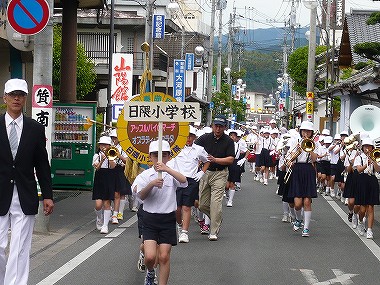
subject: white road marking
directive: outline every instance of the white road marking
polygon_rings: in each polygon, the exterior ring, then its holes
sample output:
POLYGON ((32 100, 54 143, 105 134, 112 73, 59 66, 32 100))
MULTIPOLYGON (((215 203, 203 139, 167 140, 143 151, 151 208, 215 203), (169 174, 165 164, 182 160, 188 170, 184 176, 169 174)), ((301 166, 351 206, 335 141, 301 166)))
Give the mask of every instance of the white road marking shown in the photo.
POLYGON ((354 284, 350 277, 354 277, 360 274, 356 274, 344 273, 342 270, 338 269, 332 269, 332 270, 336 277, 325 281, 319 282, 313 270, 305 269, 300 269, 300 271, 308 283, 308 284, 313 285, 327 285, 339 283, 343 285, 347 285, 354 284))
POLYGON ((137 215, 134 215, 128 220, 110 233, 105 236, 105 238, 101 239, 80 253, 75 257, 59 268, 37 284, 38 285, 52 285, 56 283, 68 274, 86 260, 94 254, 113 240, 113 238, 117 237, 126 230, 126 228, 134 224, 137 220, 137 215))
POLYGON ((38 285, 51 285, 56 283, 57 282, 86 260, 91 256, 110 242, 113 240, 111 239, 102 239, 97 242, 83 251, 75 257, 59 268, 51 274, 37 284, 38 285))
POLYGON ((380 248, 373 240, 365 238, 367 237, 365 236, 360 236, 357 230, 352 228, 351 223, 347 220, 347 215, 330 196, 323 196, 325 199, 330 205, 346 224, 362 241, 380 262, 380 248))

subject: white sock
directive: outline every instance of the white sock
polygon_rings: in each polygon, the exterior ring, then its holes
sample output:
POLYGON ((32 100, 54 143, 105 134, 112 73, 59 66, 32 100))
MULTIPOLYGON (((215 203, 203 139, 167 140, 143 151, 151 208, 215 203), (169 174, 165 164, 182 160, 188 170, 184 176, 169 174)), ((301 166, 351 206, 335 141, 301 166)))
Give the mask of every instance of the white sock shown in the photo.
POLYGON ((120 200, 119 212, 122 213, 124 212, 125 204, 126 206, 126 197, 120 200))
POLYGON ((303 210, 295 210, 295 215, 297 220, 300 221, 302 220, 302 213, 301 215, 302 211, 303 210))
POLYGON ((104 210, 104 214, 103 221, 104 219, 103 226, 108 226, 110 220, 111 214, 111 210, 104 210))
POLYGON ((294 207, 292 208, 293 207, 289 207, 291 217, 294 219, 296 218, 296 215, 294 207))
POLYGON ((114 211, 113 213, 114 214, 112 215, 117 217, 118 211, 114 211))
POLYGON ((95 208, 95 212, 98 219, 102 219, 103 214, 103 210, 102 209, 100 210, 96 210, 95 208))
POLYGON ((309 228, 309 226, 311 218, 311 211, 304 211, 304 228, 310 229, 309 228))
POLYGON ((286 214, 290 213, 289 212, 289 206, 287 202, 282 202, 283 209, 283 213, 286 214))
POLYGON ((233 198, 235 194, 235 190, 233 189, 229 189, 229 202, 232 202, 233 200, 233 198))

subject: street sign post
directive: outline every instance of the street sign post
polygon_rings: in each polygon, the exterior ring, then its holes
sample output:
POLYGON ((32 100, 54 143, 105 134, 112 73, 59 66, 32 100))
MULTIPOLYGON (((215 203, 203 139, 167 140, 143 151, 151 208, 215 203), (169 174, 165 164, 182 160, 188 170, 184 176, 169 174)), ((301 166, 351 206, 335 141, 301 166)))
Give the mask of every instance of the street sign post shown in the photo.
POLYGON ((48 4, 46 0, 11 0, 8 5, 7 12, 7 16, 8 22, 12 27, 15 31, 25 35, 33 35, 38 33, 44 29, 48 22, 50 17, 50 9, 48 4))

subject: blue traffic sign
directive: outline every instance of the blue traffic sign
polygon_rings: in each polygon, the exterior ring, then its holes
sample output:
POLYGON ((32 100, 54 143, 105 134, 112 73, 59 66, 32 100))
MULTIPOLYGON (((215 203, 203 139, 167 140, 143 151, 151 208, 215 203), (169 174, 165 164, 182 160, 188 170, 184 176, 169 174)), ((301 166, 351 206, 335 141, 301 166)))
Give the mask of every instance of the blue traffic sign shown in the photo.
POLYGON ((11 0, 8 5, 7 14, 8 22, 15 31, 22 34, 29 35, 33 35, 39 32, 44 29, 48 22, 50 17, 50 11, 48 3, 44 0, 11 0))

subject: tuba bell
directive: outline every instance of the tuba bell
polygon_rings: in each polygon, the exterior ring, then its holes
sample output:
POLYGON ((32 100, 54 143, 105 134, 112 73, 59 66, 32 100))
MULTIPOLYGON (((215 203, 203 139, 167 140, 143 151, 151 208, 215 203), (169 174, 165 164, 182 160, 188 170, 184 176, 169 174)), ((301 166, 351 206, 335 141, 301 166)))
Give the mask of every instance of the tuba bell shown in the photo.
POLYGON ((114 160, 119 156, 119 152, 117 148, 113 146, 112 145, 106 153, 106 155, 108 159, 109 160, 113 161, 114 160))
POLYGON ((368 133, 369 137, 373 139, 376 139, 380 137, 380 120, 378 119, 380 116, 380 108, 376 106, 372 105, 364 105, 355 109, 352 113, 349 120, 350 128, 352 133, 364 133, 362 132, 368 133))
POLYGON ((372 150, 369 155, 371 159, 377 163, 379 163, 380 161, 380 149, 375 148, 375 149, 372 150))

